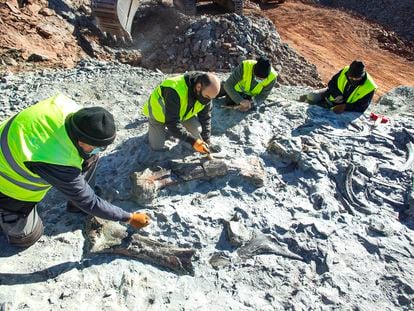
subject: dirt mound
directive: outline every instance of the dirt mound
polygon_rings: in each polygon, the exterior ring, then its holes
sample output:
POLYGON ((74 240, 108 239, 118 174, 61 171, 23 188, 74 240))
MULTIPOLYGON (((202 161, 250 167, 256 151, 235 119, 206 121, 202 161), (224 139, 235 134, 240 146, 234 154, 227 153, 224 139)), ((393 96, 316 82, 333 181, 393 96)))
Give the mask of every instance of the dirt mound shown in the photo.
POLYGON ((397 53, 406 55, 412 59, 412 45, 407 45, 393 33, 386 30, 379 25, 368 21, 357 16, 340 10, 306 4, 299 1, 288 1, 281 6, 264 9, 264 14, 270 18, 274 23, 283 40, 287 42, 309 61, 317 66, 324 82, 326 82, 341 68, 357 58, 364 60, 369 71, 379 86, 378 94, 380 95, 399 85, 414 85, 414 62, 383 49, 390 49, 397 53), (300 15, 300 22, 297 21, 300 15))
POLYGON ((318 71, 325 83, 340 68, 356 58, 363 59, 380 87, 380 95, 397 85, 414 85, 414 64, 412 60, 414 53, 414 43, 400 38, 393 32, 353 14, 320 6, 307 5, 298 1, 287 1, 282 5, 264 8, 262 13, 257 5, 245 0, 245 18, 230 14, 217 16, 217 7, 210 4, 198 7, 198 16, 190 18, 179 13, 167 3, 160 5, 150 1, 142 4, 136 16, 133 33, 135 45, 126 49, 104 41, 94 23, 91 13, 89 0, 28 0, 23 8, 19 8, 17 0, 7 0, 0 3, 0 71, 18 71, 49 67, 72 67, 81 59, 89 57, 126 63, 136 66, 142 65, 151 69, 160 69, 166 72, 176 72, 196 69, 220 71, 228 71, 243 59, 265 54, 272 58, 273 64, 280 73, 281 83, 286 84, 319 86, 320 82, 318 71), (301 53, 300 55, 282 41, 271 23, 259 14, 264 14, 272 20, 284 41, 301 53), (309 63, 317 64, 317 69, 309 63))
POLYGON ((151 8, 138 22, 135 26, 134 36, 137 43, 136 47, 140 48, 143 54, 142 66, 149 68, 158 68, 165 72, 183 72, 189 70, 222 71, 229 71, 243 60, 249 58, 254 58, 260 55, 268 55, 276 69, 280 74, 280 80, 281 84, 320 86, 321 80, 314 65, 309 63, 286 44, 282 43, 280 37, 270 20, 259 15, 255 16, 241 16, 234 14, 226 14, 218 16, 198 16, 191 19, 178 13, 172 8, 151 8), (150 18, 152 20, 151 24, 147 23, 150 18), (150 38, 146 40, 139 40, 142 38, 150 38), (161 22, 165 19, 166 23, 161 22))

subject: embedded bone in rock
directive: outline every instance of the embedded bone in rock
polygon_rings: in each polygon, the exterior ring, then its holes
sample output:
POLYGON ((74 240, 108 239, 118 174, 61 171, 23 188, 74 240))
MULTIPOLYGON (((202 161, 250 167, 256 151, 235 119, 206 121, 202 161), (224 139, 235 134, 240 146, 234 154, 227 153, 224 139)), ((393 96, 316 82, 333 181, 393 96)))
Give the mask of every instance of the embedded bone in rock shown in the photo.
POLYGON ((181 274, 193 274, 192 256, 195 254, 195 250, 190 248, 179 248, 141 236, 139 233, 133 234, 127 231, 127 227, 123 226, 118 223, 104 220, 94 217, 90 217, 87 222, 85 232, 87 239, 90 253, 99 254, 106 253, 123 255, 134 258, 142 259, 154 265, 165 267, 181 274))
POLYGON ((236 246, 240 246, 245 243, 249 241, 251 239, 251 235, 250 233, 244 225, 239 221, 235 221, 231 220, 232 221, 225 221, 224 223, 229 241, 231 245, 236 246))
POLYGON ((200 161, 187 163, 177 160, 174 161, 172 161, 168 164, 172 172, 182 181, 188 181, 196 179, 200 179, 206 177, 205 171, 200 161))
POLYGON ((345 208, 351 215, 355 215, 355 210, 368 215, 372 214, 372 210, 366 203, 356 197, 353 190, 352 183, 353 173, 355 169, 355 165, 350 162, 346 169, 340 169, 335 176, 336 183, 337 185, 337 189, 341 196, 342 202, 345 208))
POLYGON ((131 175, 132 183, 132 197, 137 204, 150 205, 157 195, 158 190, 171 185, 198 179, 211 179, 216 177, 229 175, 230 173, 243 177, 257 187, 263 186, 265 182, 265 173, 264 168, 257 156, 244 159, 240 159, 232 161, 228 165, 225 161, 216 159, 211 160, 197 159, 197 161, 175 160, 161 164, 166 167, 148 168, 141 172, 135 172, 131 175))
POLYGON ((228 170, 227 166, 225 162, 220 160, 211 160, 203 163, 202 164, 206 176, 211 177, 222 176, 227 175, 228 171, 228 170))
POLYGON ((224 252, 217 252, 213 254, 210 259, 209 262, 212 267, 217 270, 220 268, 228 266, 231 264, 231 259, 228 254, 227 254, 224 252))
POLYGON ((231 170, 235 170, 238 175, 244 178, 249 181, 257 187, 261 187, 264 186, 266 179, 266 174, 262 163, 258 157, 251 157, 247 158, 241 158, 230 161, 229 168, 231 170))
POLYGON ((135 172, 131 174, 132 186, 132 197, 137 203, 145 205, 151 204, 151 203, 156 196, 158 189, 162 188, 168 185, 173 184, 177 182, 173 175, 172 176, 171 171, 163 168, 157 170, 155 169, 153 170, 148 168, 141 172, 135 172))
POLYGON ((292 252, 285 247, 280 245, 277 241, 267 235, 260 233, 255 234, 251 240, 237 250, 239 257, 243 259, 247 259, 252 257, 256 255, 267 254, 273 254, 291 259, 298 260, 304 260, 302 257, 292 252))
POLYGON ((403 171, 408 170, 413 168, 414 160, 414 145, 411 141, 407 143, 408 157, 407 161, 405 163, 401 168, 400 171, 403 171))
POLYGON ((409 188, 407 194, 407 200, 408 209, 406 210, 405 211, 406 214, 412 217, 414 216, 414 177, 411 177, 411 183, 409 186, 409 188))
POLYGON ((277 155, 278 159, 284 162, 289 163, 298 163, 301 157, 302 150, 301 141, 300 137, 293 137, 288 139, 284 137, 280 136, 274 136, 270 141, 268 147, 268 151, 272 153, 277 155))

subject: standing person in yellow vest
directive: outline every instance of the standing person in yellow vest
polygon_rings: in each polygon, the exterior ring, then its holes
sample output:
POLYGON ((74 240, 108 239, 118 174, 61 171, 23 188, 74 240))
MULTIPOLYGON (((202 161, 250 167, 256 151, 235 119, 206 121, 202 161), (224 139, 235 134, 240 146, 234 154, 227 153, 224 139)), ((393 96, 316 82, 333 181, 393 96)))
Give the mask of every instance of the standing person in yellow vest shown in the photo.
POLYGON ((68 200, 67 210, 72 211, 80 210, 89 214, 113 221, 123 221, 129 223, 136 228, 141 228, 149 223, 148 215, 137 213, 129 213, 97 196, 93 190, 98 154, 115 140, 116 130, 113 115, 103 108, 99 107, 82 108, 64 95, 59 94, 27 108, 0 124, 0 227, 10 243, 22 247, 27 247, 35 243, 43 235, 43 225, 37 210, 37 203, 41 201, 52 186, 62 192, 68 200))
MULTIPOLYGON (((245 60, 234 69, 229 77, 224 84, 224 88, 226 95, 225 104, 229 106, 237 106, 238 110, 245 112, 252 108, 253 104, 258 105, 262 104, 267 98, 275 84, 277 79, 277 73, 272 67, 270 61, 266 58, 260 57, 256 60, 245 60)), ((224 95, 222 92, 220 95, 224 95)))
POLYGON ((158 151, 163 151, 167 149, 164 146, 166 138, 167 132, 177 138, 190 144, 197 151, 201 153, 207 153, 219 151, 218 145, 211 145, 211 115, 212 107, 211 100, 217 96, 220 90, 220 81, 217 76, 211 73, 199 72, 194 72, 168 78, 155 88, 147 102, 143 105, 143 114, 149 118, 149 128, 148 132, 149 142, 152 149, 158 151))
POLYGON ((332 77, 328 84, 328 87, 315 91, 301 97, 303 99, 309 103, 318 105, 330 109, 336 113, 341 113, 345 111, 363 112, 367 109, 371 102, 377 87, 373 79, 365 70, 365 66, 363 62, 359 60, 354 60, 350 65, 345 67, 332 77))

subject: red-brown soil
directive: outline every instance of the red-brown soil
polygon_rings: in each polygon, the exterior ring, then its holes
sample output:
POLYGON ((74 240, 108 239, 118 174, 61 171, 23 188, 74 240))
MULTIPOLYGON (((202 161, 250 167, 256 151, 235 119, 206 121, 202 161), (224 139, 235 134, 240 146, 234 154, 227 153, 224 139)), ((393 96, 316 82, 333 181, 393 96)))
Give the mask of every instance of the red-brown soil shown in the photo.
MULTIPOLYGON (((262 11, 254 9, 255 14, 264 14, 273 21, 283 40, 293 47, 309 61, 315 64, 325 83, 341 68, 357 58, 361 59, 366 63, 367 69, 379 86, 378 96, 399 85, 414 85, 414 43, 401 40, 398 36, 382 27, 359 16, 339 10, 309 4, 296 0, 287 0, 284 4, 262 6, 262 11)), ((16 0, 0 0, 0 72, 7 70, 12 72, 49 67, 73 67, 77 61, 87 55, 79 43, 79 37, 87 38, 95 48, 104 51, 93 55, 98 58, 107 59, 104 49, 98 46, 99 40, 92 31, 89 40, 86 31, 82 36, 76 36, 76 27, 48 7, 48 0, 27 0, 28 4, 20 9, 16 0)), ((84 7, 88 8, 90 4, 88 0, 78 0, 77 9, 84 7)), ((246 14, 251 10, 246 7, 246 14)))
POLYGON ((23 70, 50 67, 72 67, 80 58, 85 56, 85 54, 77 42, 76 38, 73 34, 75 28, 54 11, 48 8, 48 2, 45 0, 29 0, 26 6, 19 8, 17 0, 1 0, 0 5, 0 72, 4 68, 12 72, 23 70), (36 54, 29 59, 29 57, 33 54, 36 54))
POLYGON ((399 85, 407 85, 414 86, 414 61, 407 58, 413 58, 413 46, 409 41, 406 45, 391 33, 385 30, 379 25, 368 21, 354 14, 335 9, 318 6, 291 0, 277 6, 263 8, 263 13, 273 21, 282 39, 295 49, 309 61, 317 66, 319 73, 325 83, 342 67, 351 63, 353 59, 360 59, 364 61, 367 67, 367 71, 372 75, 379 87, 378 96, 399 85), (380 48, 391 42, 397 42, 395 49, 396 53, 380 48), (405 54, 407 57, 402 57, 395 53, 405 54), (388 42, 383 43, 388 36, 388 42))

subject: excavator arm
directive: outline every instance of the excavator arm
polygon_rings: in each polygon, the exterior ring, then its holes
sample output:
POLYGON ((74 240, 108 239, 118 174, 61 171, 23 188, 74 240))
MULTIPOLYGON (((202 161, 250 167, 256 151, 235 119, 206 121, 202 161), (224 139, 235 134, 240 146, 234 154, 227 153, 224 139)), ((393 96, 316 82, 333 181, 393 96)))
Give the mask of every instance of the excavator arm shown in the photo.
POLYGON ((96 19, 98 28, 106 35, 111 35, 116 40, 127 41, 132 41, 131 32, 132 23, 139 4, 139 0, 92 0, 92 13, 96 19))

